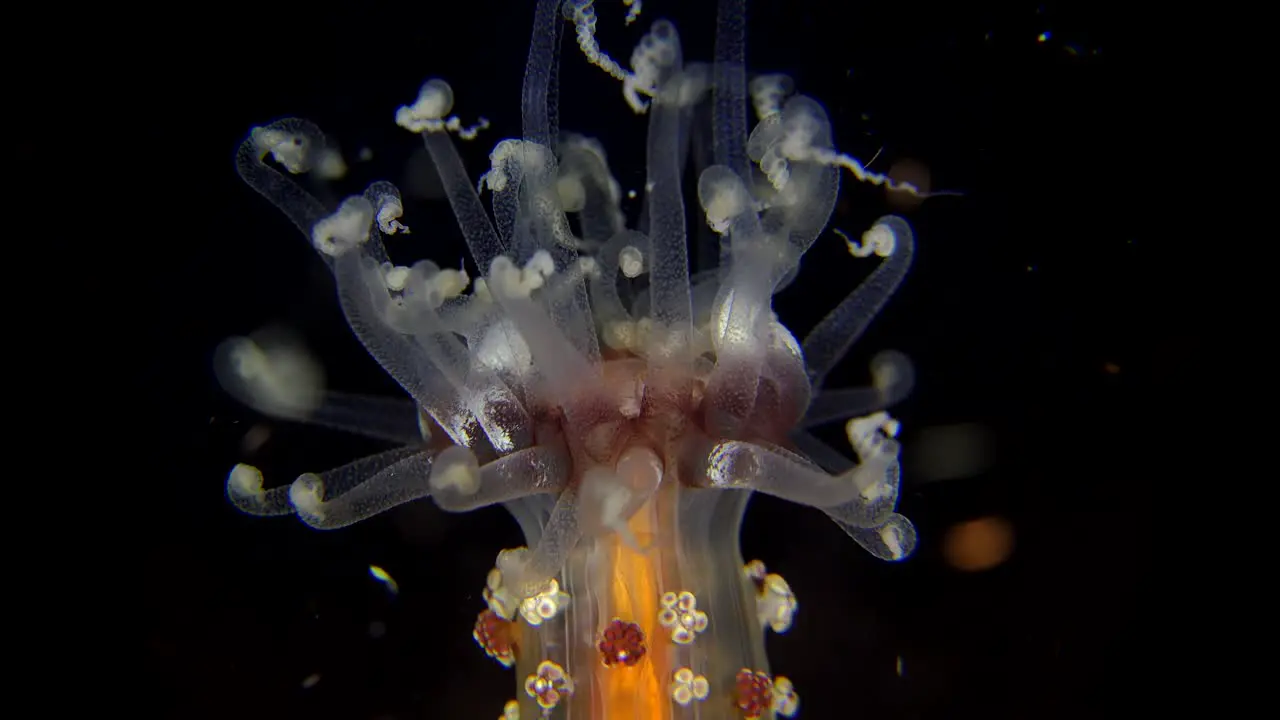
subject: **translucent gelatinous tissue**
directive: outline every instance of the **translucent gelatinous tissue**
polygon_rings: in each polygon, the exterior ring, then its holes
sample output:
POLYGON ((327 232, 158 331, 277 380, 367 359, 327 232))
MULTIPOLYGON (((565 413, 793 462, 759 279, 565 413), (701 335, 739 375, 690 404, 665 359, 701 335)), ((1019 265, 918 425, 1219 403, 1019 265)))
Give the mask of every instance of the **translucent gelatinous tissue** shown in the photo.
MULTIPOLYGON (((786 580, 740 555, 736 541, 749 494, 754 490, 815 508, 876 557, 896 562, 910 555, 917 539, 912 524, 895 510, 900 486, 898 423, 885 411, 911 391, 910 360, 893 350, 874 355, 868 387, 828 389, 823 381, 903 280, 913 257, 913 232, 902 218, 885 216, 849 245, 849 265, 879 265, 801 341, 772 312, 772 296, 801 272, 804 254, 826 232, 843 172, 898 193, 916 190, 874 174, 835 148, 827 111, 781 75, 747 76, 744 0, 720 0, 715 51, 710 65, 685 59, 675 24, 653 21, 624 66, 596 42, 597 9, 591 0, 537 0, 521 102, 523 137, 496 140, 484 173, 468 174, 453 143, 482 137, 488 121, 465 125, 453 111, 469 94, 434 77, 386 119, 422 136, 475 264, 455 271, 456 257, 396 266, 383 249, 384 236, 409 233, 414 223, 395 186, 381 181, 334 205, 323 204, 288 175, 334 176, 343 162, 315 125, 291 118, 253 129, 238 152, 237 169, 248 184, 285 212, 330 267, 351 330, 409 396, 403 403, 326 391, 319 364, 275 337, 232 338, 215 354, 219 378, 232 394, 261 413, 361 432, 397 443, 390 451, 268 490, 258 469, 238 464, 228 476, 227 495, 242 511, 262 515, 294 513, 317 529, 342 527, 402 503, 428 497, 452 513, 503 503, 520 524, 528 545, 498 551, 484 586, 474 637, 485 652, 519 676, 504 717, 744 718, 795 714, 802 704, 792 682, 769 671, 762 634, 787 631, 799 604, 786 580), (579 48, 566 61, 590 63, 619 81, 618 101, 647 116, 645 204, 629 228, 620 188, 599 142, 555 127, 554 69, 558 35, 568 30, 579 48), (847 451, 822 444, 807 429, 830 421, 846 421, 847 451), (688 149, 696 141, 713 149, 710 165, 688 149), (695 164, 697 187, 682 186, 688 163, 695 164)), ((630 26, 646 11, 639 0, 623 0, 627 14, 605 7, 603 15, 630 26)), ((429 236, 426 227, 397 242, 429 236)))

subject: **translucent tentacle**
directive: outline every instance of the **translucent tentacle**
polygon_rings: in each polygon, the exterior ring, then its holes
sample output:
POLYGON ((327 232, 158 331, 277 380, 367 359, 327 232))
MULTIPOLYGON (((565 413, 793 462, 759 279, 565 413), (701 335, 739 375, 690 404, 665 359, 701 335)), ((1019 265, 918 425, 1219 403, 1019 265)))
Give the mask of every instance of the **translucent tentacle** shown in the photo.
POLYGON ((805 412, 810 402, 810 389, 799 344, 785 326, 775 321, 770 321, 768 329, 765 358, 761 366, 761 383, 759 387, 752 423, 759 427, 775 427, 779 433, 786 433, 805 412))
POLYGON ((598 535, 607 532, 616 532, 630 548, 640 551, 639 543, 626 523, 656 492, 664 475, 663 462, 653 451, 640 446, 626 451, 611 470, 605 466, 598 466, 587 470, 579 482, 579 524, 584 534, 598 535))
POLYGON ((495 231, 469 178, 453 143, 446 133, 423 132, 423 139, 439 174, 447 197, 461 228, 470 254, 482 274, 497 256, 507 252, 507 247, 495 231))
POLYGON ((914 253, 914 240, 912 231, 905 221, 895 216, 885 216, 877 221, 867 236, 878 243, 888 243, 878 246, 887 250, 888 256, 865 281, 854 290, 809 333, 802 345, 811 381, 815 388, 820 387, 827 374, 861 335, 900 284, 909 269, 914 253))
MULTIPOLYGON (((398 448, 363 458, 318 475, 303 475, 293 484, 267 490, 263 489, 263 476, 256 467, 245 464, 237 464, 228 475, 226 490, 229 498, 238 509, 251 515, 272 516, 304 512, 293 501, 296 492, 313 516, 314 504, 307 505, 305 494, 316 488, 322 488, 320 496, 327 495, 329 499, 320 503, 322 508, 334 509, 340 506, 329 505, 344 497, 348 507, 360 501, 364 509, 373 508, 376 504, 369 504, 369 500, 385 490, 384 500, 393 502, 382 505, 359 517, 366 517, 389 507, 421 496, 407 497, 394 486, 389 487, 382 481, 374 482, 382 472, 407 459, 426 458, 427 454, 417 447, 398 448), (300 482, 304 482, 299 491, 293 489, 300 482)), ((421 477, 421 490, 426 491, 426 474, 421 477)), ((316 524, 304 517, 308 524, 316 524)))
MULTIPOLYGON (((838 199, 840 175, 838 169, 817 162, 797 160, 789 164, 789 179, 779 192, 779 196, 773 207, 766 211, 762 220, 767 232, 773 232, 775 228, 786 228, 791 263, 783 269, 790 271, 826 227, 838 199)), ((783 135, 780 144, 784 149, 791 142, 802 142, 810 152, 829 151, 834 147, 829 118, 821 104, 809 96, 799 95, 788 100, 783 108, 780 128, 783 135)))
POLYGON ((345 252, 337 258, 334 265, 342 308, 355 334, 389 374, 434 418, 456 443, 474 446, 478 441, 487 446, 488 440, 464 401, 438 370, 420 347, 385 323, 386 309, 391 300, 382 277, 381 263, 374 257, 363 257, 361 252, 345 252))
MULTIPOLYGON (((597 320, 608 329, 610 323, 631 321, 632 315, 623 304, 618 291, 618 273, 621 268, 620 257, 624 248, 645 248, 649 246, 648 240, 643 234, 633 230, 622 230, 611 237, 601 248, 595 258, 597 265, 597 272, 590 277, 589 287, 597 320)), ((606 345, 609 339, 606 333, 606 345)))
POLYGON ((834 516, 833 521, 856 542, 875 557, 888 561, 902 561, 912 554, 917 544, 917 532, 913 524, 903 515, 893 512, 877 527, 859 527, 851 525, 834 516))
POLYGON ((707 383, 706 398, 708 425, 719 434, 733 436, 750 415, 755 405, 757 388, 764 355, 758 339, 765 336, 770 318, 771 279, 773 267, 762 244, 753 244, 734 239, 734 261, 726 286, 722 288, 717 302, 718 314, 713 320, 712 331, 716 352, 716 364, 707 383))
MULTIPOLYGON (((341 528, 405 503, 428 496, 430 492, 428 480, 432 461, 429 451, 419 451, 384 467, 370 478, 367 473, 375 466, 364 459, 321 474, 304 474, 290 486, 290 499, 301 519, 310 526, 324 530, 341 528)), ((374 456, 381 464, 383 456, 374 456)))
POLYGON ((714 84, 714 120, 712 126, 714 137, 714 155, 716 164, 728 167, 746 182, 751 178, 745 147, 747 134, 745 57, 746 53, 746 12, 744 0, 719 0, 717 7, 717 21, 715 41, 714 84))
POLYGON ((578 213, 583 239, 593 243, 603 243, 625 229, 625 217, 620 209, 621 191, 620 186, 608 168, 603 147, 596 140, 578 135, 569 135, 560 143, 560 182, 570 182, 575 191, 581 191, 581 203, 566 204, 565 211, 578 213))
POLYGON ((705 475, 711 487, 726 489, 752 489, 794 502, 825 509, 851 524, 862 526, 875 526, 892 512, 896 502, 899 474, 896 453, 883 453, 866 458, 863 463, 840 475, 829 475, 790 455, 744 441, 727 441, 716 444, 707 455, 705 475))
MULTIPOLYGON (((577 246, 581 243, 573 236, 561 207, 557 185, 557 169, 554 155, 545 147, 532 142, 507 140, 499 144, 491 155, 492 168, 486 176, 488 184, 495 193, 495 213, 500 227, 512 227, 512 245, 517 257, 533 262, 545 262, 539 255, 546 255, 552 267, 543 273, 544 277, 554 271, 566 272, 578 266, 577 246), (514 224, 515 213, 519 213, 522 222, 514 224)), ((599 360, 598 340, 584 280, 580 275, 563 292, 547 299, 547 311, 557 328, 587 360, 593 363, 599 360)), ((495 258, 509 263, 507 257, 495 258)))
POLYGON ((320 404, 308 417, 290 418, 379 440, 383 440, 402 445, 418 442, 422 439, 418 410, 413 401, 406 398, 382 397, 331 391, 326 391, 320 404))
POLYGON ((455 442, 488 444, 476 418, 471 413, 465 400, 420 345, 393 324, 396 317, 403 315, 404 300, 392 297, 391 287, 400 284, 388 272, 393 269, 387 259, 378 228, 387 226, 384 202, 399 205, 398 193, 388 183, 374 183, 363 197, 348 198, 336 213, 320 221, 311 234, 317 245, 334 257, 333 266, 341 306, 353 331, 378 362, 445 430, 455 442), (375 210, 378 224, 374 226, 375 210))
MULTIPOLYGON (((523 249, 516 245, 517 240, 515 230, 519 204, 518 187, 523 174, 520 163, 512 162, 508 163, 502 153, 510 151, 512 141, 501 141, 490 154, 491 169, 481 176, 480 184, 487 184, 492 193, 491 203, 495 227, 500 241, 504 247, 519 255, 523 249)), ((480 265, 479 269, 482 274, 488 266, 480 265)))
POLYGON ((789 439, 807 460, 830 473, 837 474, 844 473, 854 466, 853 461, 826 443, 804 430, 793 430, 789 435, 789 439))
POLYGON ((549 494, 541 495, 528 495, 518 499, 504 503, 504 506, 517 522, 527 543, 536 545, 540 540, 543 527, 548 517, 555 498, 549 494))
POLYGON ((259 469, 251 465, 241 463, 234 466, 228 476, 226 484, 226 491, 229 499, 241 511, 254 516, 275 516, 293 514, 293 507, 289 500, 289 486, 284 486, 265 491, 263 477, 259 469))
POLYGON ((550 92, 552 85, 553 65, 558 62, 555 52, 560 31, 559 12, 560 0, 538 0, 534 14, 533 27, 522 90, 522 114, 524 139, 554 150, 557 140, 557 130, 552 128, 552 119, 556 114, 548 108, 558 101, 550 92))
MULTIPOLYGON (((527 446, 532 442, 532 422, 517 396, 495 373, 473 365, 469 351, 456 334, 446 328, 434 306, 439 301, 430 290, 413 295, 404 294, 399 302, 387 307, 392 324, 413 337, 420 348, 463 401, 482 428, 495 450, 503 454, 527 446)), ((408 276, 409 287, 428 288, 433 279, 410 269, 408 276)))
MULTIPOLYGON (((650 310, 657 329, 649 359, 661 374, 663 368, 677 369, 690 363, 689 340, 692 334, 690 291, 684 206, 681 185, 681 122, 682 108, 679 97, 683 79, 675 77, 655 104, 651 115, 648 139, 648 191, 649 241, 647 261, 650 280, 650 310)), ((672 50, 671 70, 678 73, 680 66, 680 43, 675 27, 667 21, 657 21, 650 34, 672 50)))
MULTIPOLYGON (((562 292, 546 295, 547 305, 553 320, 576 349, 592 364, 598 364, 600 358, 599 341, 587 295, 585 278, 580 273, 570 277, 562 292)), ((577 252, 567 247, 561 246, 551 250, 558 269, 564 273, 572 273, 579 269, 577 252)), ((557 233, 571 238, 563 212, 557 208, 553 212, 555 223, 562 228, 557 233)))
POLYGON ((435 460, 430 479, 433 500, 442 508, 451 512, 464 512, 502 502, 508 502, 535 494, 560 492, 567 485, 571 466, 568 455, 563 448, 539 445, 501 457, 481 467, 475 455, 468 448, 451 446, 440 453, 435 460))
POLYGON ((317 363, 297 345, 268 338, 232 337, 220 344, 214 354, 214 371, 221 387, 239 402, 263 414, 274 418, 318 425, 403 445, 418 441, 420 437, 417 407, 409 399, 377 397, 331 391, 322 388, 322 371, 317 363))
POLYGON ((873 357, 871 363, 872 385, 865 387, 825 390, 815 397, 801 423, 801 427, 812 427, 836 420, 866 415, 889 408, 905 399, 910 393, 914 383, 914 369, 907 355, 894 351, 884 351, 873 357))
MULTIPOLYGON (((249 136, 239 147, 236 157, 237 170, 244 181, 286 215, 295 226, 309 239, 316 222, 328 215, 328 211, 322 203, 296 183, 265 163, 265 157, 269 154, 292 174, 309 173, 325 146, 323 133, 314 124, 300 119, 289 118, 276 121, 266 126, 253 128, 249 136)), ((332 259, 320 253, 328 264, 332 259)))
MULTIPOLYGON (((531 300, 516 293, 499 282, 490 282, 491 292, 528 344, 535 363, 544 373, 552 391, 560 397, 567 398, 574 396, 577 389, 599 377, 598 366, 592 364, 574 347, 546 313, 531 300)), ((511 263, 500 257, 494 264, 491 275, 497 276, 507 272, 511 263)))
POLYGON ((505 584, 523 597, 531 597, 545 589, 548 581, 558 573, 582 534, 579 524, 577 491, 576 486, 571 485, 559 495, 535 549, 518 552, 506 552, 499 556, 497 565, 505 584))
MULTIPOLYGON (((917 532, 912 523, 896 511, 880 518, 870 527, 864 522, 851 522, 859 519, 850 507, 838 506, 831 508, 820 508, 836 525, 868 552, 882 560, 897 561, 906 559, 914 550, 917 544, 917 532)), ((797 430, 790 435, 794 443, 815 463, 833 473, 841 473, 853 466, 853 462, 832 448, 803 430, 797 430)), ((895 488, 895 498, 900 490, 895 488)))
POLYGON ((716 433, 734 436, 754 410, 765 350, 758 338, 765 337, 771 320, 770 303, 774 276, 781 258, 764 234, 750 195, 739 177, 726 167, 717 165, 705 169, 698 179, 698 194, 708 225, 732 239, 733 261, 728 271, 721 270, 723 281, 717 292, 710 320, 711 339, 715 350, 716 363, 708 379, 705 400, 708 424, 716 433))

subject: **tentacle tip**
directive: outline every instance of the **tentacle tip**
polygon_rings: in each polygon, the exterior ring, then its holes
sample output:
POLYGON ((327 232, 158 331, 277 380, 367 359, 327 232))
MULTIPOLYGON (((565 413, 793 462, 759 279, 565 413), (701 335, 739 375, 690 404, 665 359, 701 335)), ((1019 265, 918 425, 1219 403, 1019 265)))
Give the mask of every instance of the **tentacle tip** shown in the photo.
POLYGON ((535 597, 549 589, 554 578, 550 576, 538 577, 536 571, 530 567, 533 553, 526 547, 501 550, 494 565, 500 574, 503 586, 510 589, 520 598, 535 597))
POLYGON ((438 498, 442 495, 450 492, 469 497, 475 495, 480 489, 481 477, 478 459, 472 451, 465 447, 456 445, 443 450, 433 462, 429 482, 432 494, 438 498))
POLYGON ((911 378, 913 371, 910 358, 903 353, 895 350, 886 350, 878 353, 871 359, 871 375, 874 386, 879 389, 886 390, 907 381, 911 378))
POLYGON ((894 514, 887 523, 874 530, 878 535, 886 553, 881 555, 883 559, 893 562, 905 560, 914 552, 917 544, 917 534, 913 525, 903 516, 894 514))
POLYGON ((253 465, 239 463, 233 467, 228 476, 226 488, 228 495, 234 500, 253 500, 260 499, 264 494, 264 480, 261 471, 253 465))
POLYGON ((290 501, 301 515, 321 519, 325 516, 324 505, 324 487, 322 479, 317 474, 307 473, 298 477, 290 487, 289 495, 290 501))

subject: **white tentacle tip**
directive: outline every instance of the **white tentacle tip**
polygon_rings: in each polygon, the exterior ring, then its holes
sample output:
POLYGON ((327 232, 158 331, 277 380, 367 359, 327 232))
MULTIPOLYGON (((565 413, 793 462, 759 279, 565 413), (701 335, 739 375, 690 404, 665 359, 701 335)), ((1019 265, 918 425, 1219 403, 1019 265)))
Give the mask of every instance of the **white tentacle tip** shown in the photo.
POLYGON ((264 493, 263 486, 264 482, 263 475, 257 467, 247 464, 241 463, 234 466, 227 477, 227 493, 234 498, 260 498, 264 493))
POLYGON ((307 473, 298 477, 290 487, 289 493, 290 501, 301 515, 305 517, 323 518, 325 513, 324 508, 324 491, 323 482, 317 474, 307 473))
POLYGON ((433 462, 429 481, 431 492, 438 497, 442 493, 453 492, 469 497, 479 491, 481 482, 480 470, 478 460, 470 450, 461 446, 451 446, 440 453, 433 462))

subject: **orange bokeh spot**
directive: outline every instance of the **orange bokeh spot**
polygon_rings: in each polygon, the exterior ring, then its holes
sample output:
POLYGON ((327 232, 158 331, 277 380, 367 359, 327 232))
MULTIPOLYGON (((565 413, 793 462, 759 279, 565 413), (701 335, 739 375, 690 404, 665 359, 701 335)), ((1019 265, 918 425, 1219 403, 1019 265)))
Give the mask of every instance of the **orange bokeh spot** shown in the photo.
POLYGON ((984 571, 1005 562, 1012 553, 1014 542, 1014 531, 1012 525, 1005 519, 993 516, 960 523, 951 527, 945 535, 943 549, 945 559, 951 566, 964 571, 984 571))

